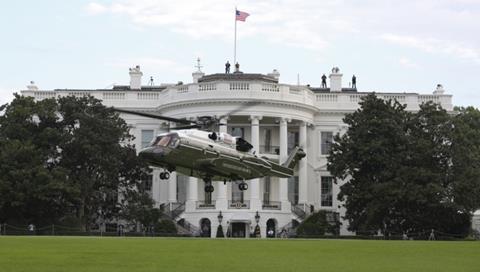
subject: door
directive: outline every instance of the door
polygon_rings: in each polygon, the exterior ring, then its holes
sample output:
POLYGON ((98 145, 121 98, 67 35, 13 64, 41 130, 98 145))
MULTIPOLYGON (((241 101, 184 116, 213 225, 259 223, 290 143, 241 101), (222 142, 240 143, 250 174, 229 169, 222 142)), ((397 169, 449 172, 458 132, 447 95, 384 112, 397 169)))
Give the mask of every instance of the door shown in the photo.
POLYGON ((244 223, 240 223, 240 222, 238 223, 232 223, 232 237, 235 238, 245 238, 246 236, 246 224, 244 223))

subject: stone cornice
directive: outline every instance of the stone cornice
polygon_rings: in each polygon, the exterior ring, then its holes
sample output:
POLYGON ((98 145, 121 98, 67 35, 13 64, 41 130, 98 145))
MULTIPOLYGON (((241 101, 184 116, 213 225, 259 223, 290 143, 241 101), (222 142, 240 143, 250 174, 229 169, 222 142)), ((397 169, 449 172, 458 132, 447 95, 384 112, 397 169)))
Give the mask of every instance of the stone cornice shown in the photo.
MULTIPOLYGON (((259 106, 264 105, 272 105, 281 109, 284 107, 294 108, 302 110, 306 110, 313 114, 317 113, 319 108, 312 106, 308 105, 294 102, 289 102, 273 100, 241 99, 230 100, 224 99, 214 99, 216 100, 208 99, 196 99, 198 100, 183 101, 170 103, 159 106, 155 110, 160 111, 189 107, 196 105, 201 105, 214 104, 218 106, 220 104, 231 104, 246 103, 254 101, 260 102, 259 106)), ((247 108, 250 109, 255 107, 255 106, 247 108)))

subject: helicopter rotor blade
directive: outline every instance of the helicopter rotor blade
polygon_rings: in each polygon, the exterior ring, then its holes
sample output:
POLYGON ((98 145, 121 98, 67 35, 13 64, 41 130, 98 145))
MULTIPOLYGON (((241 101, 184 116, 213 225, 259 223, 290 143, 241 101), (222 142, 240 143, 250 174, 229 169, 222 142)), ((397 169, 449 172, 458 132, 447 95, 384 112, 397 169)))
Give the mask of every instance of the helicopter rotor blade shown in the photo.
POLYGON ((169 121, 182 124, 186 124, 188 125, 194 123, 194 122, 183 119, 181 119, 170 117, 163 116, 147 113, 135 111, 121 109, 117 108, 113 108, 114 110, 118 112, 130 114, 139 116, 157 119, 162 120, 169 121))
POLYGON ((183 126, 173 127, 170 129, 175 130, 191 129, 196 128, 201 128, 201 126, 199 125, 192 125, 188 126, 183 126))
POLYGON ((222 115, 217 118, 219 120, 233 114, 241 111, 250 107, 264 103, 261 101, 249 101, 244 104, 234 109, 227 113, 222 115))

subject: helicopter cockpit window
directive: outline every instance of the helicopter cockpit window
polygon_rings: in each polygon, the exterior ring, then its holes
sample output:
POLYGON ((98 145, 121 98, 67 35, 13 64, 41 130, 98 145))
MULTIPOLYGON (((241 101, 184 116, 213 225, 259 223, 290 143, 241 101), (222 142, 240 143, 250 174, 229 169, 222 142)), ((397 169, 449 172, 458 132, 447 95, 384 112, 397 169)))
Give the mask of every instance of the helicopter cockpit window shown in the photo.
POLYGON ((180 140, 177 134, 168 134, 170 135, 159 136, 153 141, 152 146, 172 147, 173 148, 177 147, 180 141, 180 140))
POLYGON ((164 146, 164 147, 168 145, 171 139, 171 137, 169 136, 164 136, 155 144, 158 146, 164 146))

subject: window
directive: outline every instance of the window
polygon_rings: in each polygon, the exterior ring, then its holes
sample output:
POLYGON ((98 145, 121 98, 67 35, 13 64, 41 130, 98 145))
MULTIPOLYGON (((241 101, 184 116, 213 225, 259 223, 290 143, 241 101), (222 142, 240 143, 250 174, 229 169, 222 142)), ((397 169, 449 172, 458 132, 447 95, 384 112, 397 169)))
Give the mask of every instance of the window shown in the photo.
POLYGON ((244 137, 244 128, 238 127, 232 127, 232 130, 231 135, 235 137, 245 138, 244 137))
POLYGON ((333 133, 331 132, 321 132, 321 155, 328 155, 330 151, 332 143, 333 143, 333 133))
POLYGON ((241 181, 234 181, 230 184, 232 184, 232 203, 239 202, 243 203, 244 197, 243 190, 242 192, 239 188, 239 184, 243 182, 241 181))
POLYGON ((270 177, 264 177, 264 185, 263 202, 265 203, 269 203, 270 201, 271 186, 271 182, 270 177))
POLYGON ((270 152, 271 148, 271 129, 265 129, 265 137, 264 144, 265 148, 264 149, 266 153, 270 152))
MULTIPOLYGON (((205 192, 204 190, 204 198, 205 204, 212 204, 212 192, 205 192)), ((205 188, 206 184, 206 183, 204 182, 203 184, 205 188)))
POLYGON ((333 205, 333 190, 332 192, 333 184, 333 178, 324 176, 325 177, 321 177, 321 206, 330 207, 334 206, 333 205))
POLYGON ((154 131, 152 130, 142 130, 141 133, 141 147, 144 148, 150 145, 150 143, 152 140, 154 136, 154 131))
POLYGON ((187 176, 177 174, 177 202, 182 203, 186 201, 187 184, 189 180, 189 177, 187 176))
POLYGON ((153 176, 152 175, 148 175, 146 179, 142 181, 142 185, 144 190, 147 191, 151 191, 152 189, 153 176))
POLYGON ((294 148, 299 145, 299 132, 297 131, 289 131, 288 134, 288 152, 289 152, 294 148))
POLYGON ((288 197, 289 201, 293 204, 298 204, 299 185, 299 181, 298 176, 296 176, 288 178, 288 197))

